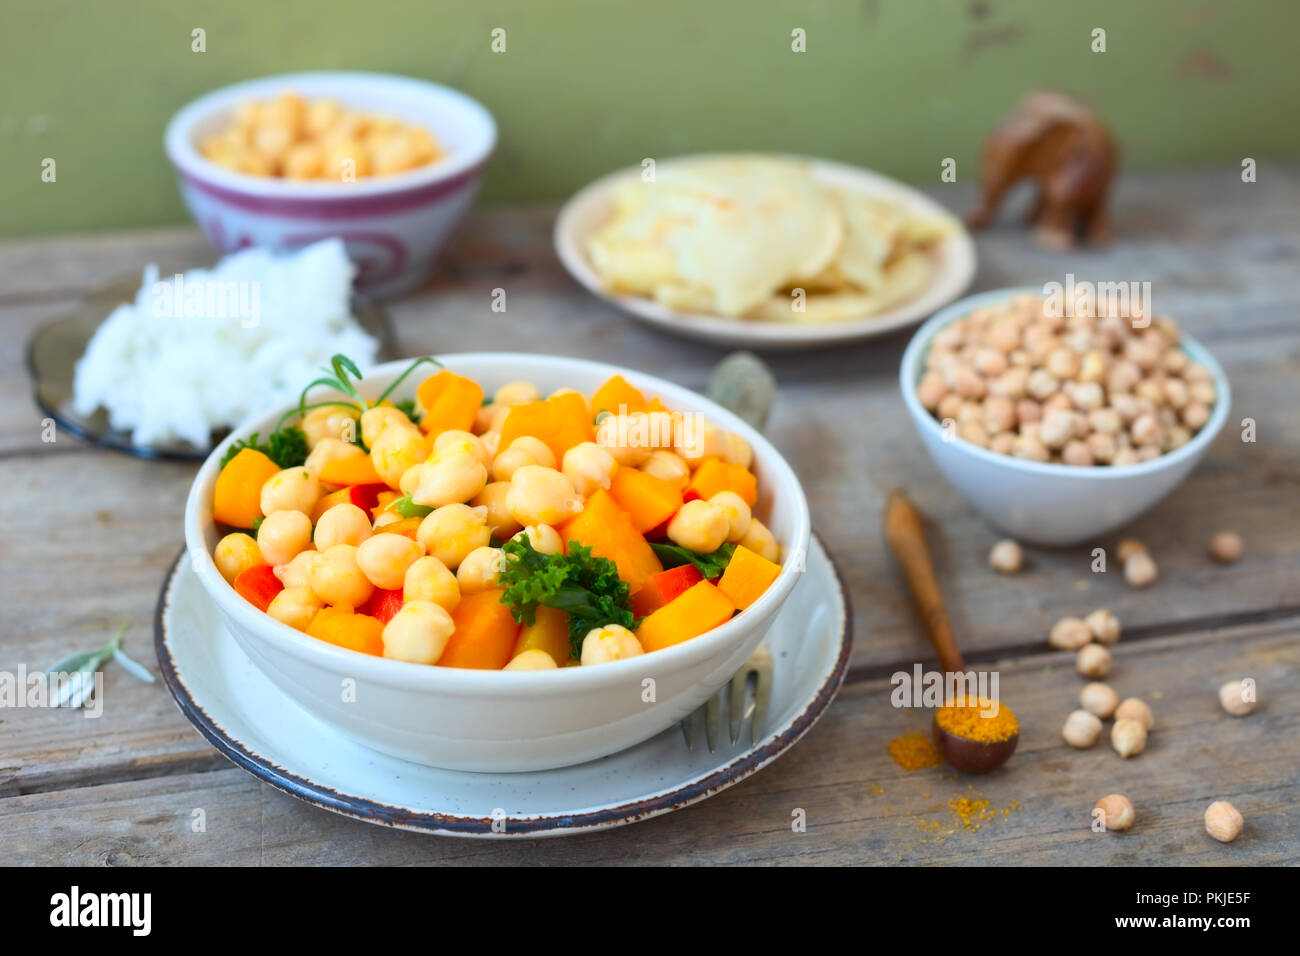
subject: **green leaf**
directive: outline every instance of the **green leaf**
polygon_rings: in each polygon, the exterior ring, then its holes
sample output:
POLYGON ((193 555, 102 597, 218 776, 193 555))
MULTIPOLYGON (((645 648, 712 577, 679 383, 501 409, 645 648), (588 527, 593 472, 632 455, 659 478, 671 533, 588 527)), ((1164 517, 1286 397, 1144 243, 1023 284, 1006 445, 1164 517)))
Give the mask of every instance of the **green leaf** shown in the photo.
POLYGON ((651 542, 651 546, 666 569, 689 563, 694 565, 707 580, 714 580, 724 572, 734 554, 735 544, 726 543, 714 552, 707 554, 701 554, 668 542, 651 542))
POLYGON ((396 511, 405 518, 418 517, 424 517, 431 513, 434 509, 432 507, 414 503, 409 496, 404 496, 395 501, 393 506, 396 511))

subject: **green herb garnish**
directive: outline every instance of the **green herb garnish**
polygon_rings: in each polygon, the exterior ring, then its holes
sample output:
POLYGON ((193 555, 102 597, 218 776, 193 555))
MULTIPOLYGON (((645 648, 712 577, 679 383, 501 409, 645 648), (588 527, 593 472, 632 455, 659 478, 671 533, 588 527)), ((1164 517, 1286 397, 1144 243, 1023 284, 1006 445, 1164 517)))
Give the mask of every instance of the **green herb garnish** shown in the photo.
POLYGON ((305 462, 308 452, 306 436, 299 426, 281 426, 272 432, 265 443, 258 443, 259 433, 254 433, 246 440, 238 440, 228 448, 221 462, 222 468, 240 451, 245 448, 251 448, 265 454, 282 469, 300 466, 305 462))
POLYGON ((413 424, 418 424, 420 420, 420 416, 416 411, 414 398, 394 402, 394 407, 403 412, 413 424))
POLYGON ((609 559, 593 555, 590 548, 575 542, 568 543, 568 553, 549 555, 536 551, 525 534, 504 543, 503 550, 509 558, 505 569, 499 574, 499 582, 505 589, 500 602, 509 605, 514 619, 525 625, 533 625, 538 606, 552 607, 570 614, 568 623, 571 657, 580 658, 582 641, 590 630, 615 623, 633 630, 636 621, 630 605, 629 585, 619 577, 616 565, 609 559))
POLYGON ((666 542, 651 542, 652 548, 666 569, 689 563, 694 565, 706 580, 714 580, 724 572, 734 553, 736 545, 726 542, 714 552, 707 554, 700 554, 683 547, 666 542))
POLYGON ((392 506, 403 518, 419 517, 425 517, 434 510, 431 506, 427 506, 414 503, 409 495, 395 500, 392 506))

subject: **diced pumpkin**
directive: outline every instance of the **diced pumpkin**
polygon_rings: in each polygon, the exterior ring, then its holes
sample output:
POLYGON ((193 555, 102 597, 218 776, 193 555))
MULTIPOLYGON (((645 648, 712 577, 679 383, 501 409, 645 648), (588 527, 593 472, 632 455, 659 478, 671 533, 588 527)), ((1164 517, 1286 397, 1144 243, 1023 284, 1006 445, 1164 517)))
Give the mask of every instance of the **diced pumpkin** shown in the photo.
POLYGON ((215 482, 213 501, 213 516, 216 521, 235 528, 251 529, 258 518, 263 517, 260 503, 262 486, 282 469, 264 453, 251 448, 243 448, 223 467, 215 482))
POLYGON ((307 634, 329 643, 363 653, 379 656, 383 654, 382 633, 385 625, 375 617, 355 612, 348 608, 330 606, 321 609, 313 618, 307 629, 307 634))
POLYGON ((318 499, 309 516, 313 524, 317 523, 322 515, 331 508, 337 505, 351 503, 351 488, 345 487, 323 495, 318 499))
POLYGON ((558 666, 564 666, 571 658, 568 626, 569 614, 554 608, 543 605, 537 608, 534 624, 522 626, 510 656, 512 659, 527 650, 538 649, 548 653, 555 661, 558 666))
POLYGON ((558 464, 562 461, 564 452, 574 446, 593 439, 594 430, 585 399, 580 394, 566 393, 540 401, 524 403, 512 407, 504 420, 499 446, 504 451, 517 438, 529 435, 543 441, 552 451, 558 464))
POLYGON ((559 528, 562 538, 567 542, 576 541, 591 548, 595 555, 610 559, 616 564, 620 577, 629 584, 632 593, 639 591, 647 579, 663 570, 662 564, 631 518, 605 489, 598 488, 586 499, 584 510, 559 528))
POLYGON ((611 481, 610 493, 620 507, 629 514, 635 527, 644 534, 669 520, 683 504, 682 493, 675 484, 645 472, 631 468, 621 467, 616 469, 611 481))
POLYGON ((283 589, 283 585, 276 576, 269 565, 264 564, 245 569, 236 576, 232 585, 239 594, 264 613, 276 595, 283 589))
POLYGON ((484 398, 483 388, 474 381, 444 369, 426 379, 417 389, 417 400, 423 412, 419 427, 425 432, 434 436, 449 430, 471 431, 484 398))
POLYGON ((375 468, 370 455, 363 453, 332 460, 322 467, 317 478, 324 484, 345 486, 378 484, 387 487, 375 468))
POLYGON ((653 397, 647 402, 644 410, 648 413, 659 411, 669 411, 658 396, 653 397))
POLYGON ((739 610, 747 609, 759 598, 780 574, 781 567, 743 546, 738 545, 717 585, 733 602, 739 610))
POLYGON ((403 606, 404 600, 404 593, 402 589, 390 590, 376 588, 364 604, 357 608, 357 612, 374 617, 382 623, 387 624, 403 606))
POLYGON ((598 415, 602 410, 617 414, 621 411, 629 413, 645 411, 647 403, 644 395, 621 376, 616 374, 603 384, 592 397, 591 410, 594 415, 598 415))
POLYGON ((382 514, 392 510, 396 511, 396 502, 403 497, 402 492, 389 489, 385 485, 385 489, 379 492, 377 496, 375 505, 371 510, 372 519, 377 518, 382 514))
POLYGON ((475 669, 501 669, 510 661, 520 627, 512 616, 509 607, 499 601, 505 589, 495 588, 463 595, 452 614, 455 629, 437 663, 441 666, 475 669))
POLYGON ((684 642, 726 622, 736 610, 731 599, 716 586, 707 581, 700 581, 643 620, 635 633, 646 653, 684 642))
POLYGON ((685 501, 700 498, 707 500, 721 491, 735 491, 751 508, 757 503, 757 479, 747 468, 739 464, 729 463, 717 458, 709 458, 700 465, 694 473, 684 495, 685 501))
POLYGON ((632 604, 633 613, 639 618, 650 614, 669 603, 688 589, 704 579, 700 571, 692 564, 687 563, 664 571, 651 577, 633 599, 632 604))

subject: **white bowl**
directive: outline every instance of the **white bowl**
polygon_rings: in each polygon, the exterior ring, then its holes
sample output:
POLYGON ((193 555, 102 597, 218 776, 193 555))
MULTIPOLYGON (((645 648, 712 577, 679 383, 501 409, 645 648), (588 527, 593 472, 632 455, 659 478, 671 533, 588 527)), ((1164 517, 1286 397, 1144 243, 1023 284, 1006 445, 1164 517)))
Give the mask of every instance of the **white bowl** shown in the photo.
POLYGON ((947 478, 991 525, 1019 540, 1038 545, 1061 546, 1096 540, 1145 512, 1178 485, 1202 458, 1227 420, 1231 399, 1228 379, 1214 357, 1192 337, 1182 334, 1181 345, 1189 357, 1212 370, 1218 398, 1208 423, 1185 445, 1153 460, 1132 465, 1083 467, 1028 461, 990 451, 945 432, 939 421, 921 405, 916 393, 931 341, 940 328, 980 307, 995 304, 1025 293, 1041 295, 1041 289, 1017 288, 988 291, 965 298, 943 309, 918 329, 904 352, 900 370, 900 385, 904 402, 928 452, 947 478))
MULTIPOLYGON (((511 380, 533 380, 544 393, 567 385, 589 394, 615 373, 676 409, 702 412, 718 426, 739 433, 752 445, 760 492, 755 512, 764 517, 783 549, 783 569, 773 585, 750 607, 722 626, 678 645, 632 659, 602 665, 535 672, 478 671, 419 665, 376 657, 333 646, 275 621, 239 596, 217 571, 211 553, 219 537, 212 516, 212 493, 222 455, 232 441, 272 427, 285 409, 276 409, 245 422, 211 453, 196 477, 186 504, 185 531, 187 548, 197 574, 241 648, 266 676, 312 715, 369 747, 422 765, 469 771, 518 772, 567 766, 616 752, 654 736, 697 708, 728 680, 763 638, 774 615, 798 582, 808 549, 811 522, 804 493, 791 467, 765 438, 733 414, 686 389, 642 373, 585 360, 509 353, 469 353, 439 357, 446 367, 479 381, 489 391, 511 380)), ((365 378, 365 388, 380 390, 410 364, 401 360, 376 367, 365 378)), ((419 375, 413 375, 402 386, 402 395, 413 394, 419 375)))
MULTIPOLYGON (((565 204, 557 218, 553 236, 557 255, 570 274, 588 290, 641 320, 674 334, 725 345, 769 350, 803 348, 861 340, 913 325, 964 292, 974 276, 976 265, 975 246, 968 232, 961 225, 932 251, 934 270, 926 287, 918 295, 890 309, 869 316, 813 326, 741 319, 678 311, 649 298, 609 293, 587 254, 589 237, 610 219, 613 212, 613 197, 619 188, 642 175, 640 166, 612 173, 586 186, 565 204)), ((944 207, 916 189, 870 170, 820 159, 808 159, 813 179, 828 185, 900 201, 917 214, 934 217, 951 215, 944 207)))
POLYGON ((253 245, 288 251, 328 237, 341 236, 359 270, 357 287, 376 297, 392 296, 419 286, 433 273, 438 253, 473 201, 485 163, 496 143, 496 126, 490 114, 478 102, 450 88, 409 77, 356 72, 312 72, 265 77, 218 89, 187 104, 169 121, 164 138, 165 151, 178 173, 182 196, 204 234, 223 253, 253 245), (333 98, 352 108, 395 116, 431 130, 448 155, 429 165, 395 175, 359 178, 356 182, 299 181, 249 175, 219 166, 199 154, 197 143, 223 129, 237 104, 268 99, 290 90, 309 98, 333 98))

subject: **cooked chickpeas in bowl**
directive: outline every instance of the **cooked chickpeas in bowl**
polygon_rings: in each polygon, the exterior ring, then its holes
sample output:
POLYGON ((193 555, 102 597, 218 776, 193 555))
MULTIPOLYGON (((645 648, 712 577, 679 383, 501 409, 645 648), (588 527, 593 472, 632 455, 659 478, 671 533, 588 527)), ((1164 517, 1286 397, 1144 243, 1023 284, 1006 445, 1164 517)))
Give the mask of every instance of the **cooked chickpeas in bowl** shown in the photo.
POLYGON ((796 582, 809 537, 807 503, 791 468, 759 434, 729 412, 675 385, 633 372, 581 360, 486 353, 384 365, 363 376, 336 358, 334 393, 320 387, 300 405, 242 426, 205 462, 187 504, 187 541, 201 580, 249 657, 303 707, 364 743, 416 762, 457 769, 529 770, 566 765, 623 749, 664 729, 709 697, 754 649, 796 582), (288 436, 327 402, 342 415, 330 425, 288 436), (388 469, 390 446, 420 448, 388 469), (356 700, 344 701, 336 690, 344 680, 356 680, 356 700), (649 679, 655 701, 642 700, 649 679), (658 412, 665 429, 648 427, 658 412), (480 414, 496 404, 503 415, 480 414))
POLYGON ((1052 308, 1039 289, 1003 289, 971 296, 940 311, 916 332, 905 352, 899 378, 904 401, 929 453, 947 477, 992 525, 1020 540, 1045 545, 1073 544, 1095 539, 1135 518, 1170 492, 1198 462, 1227 420, 1231 395, 1226 375, 1208 351, 1167 318, 1138 316, 1135 320, 1087 307, 1052 308))

